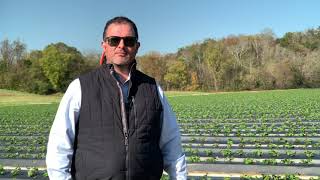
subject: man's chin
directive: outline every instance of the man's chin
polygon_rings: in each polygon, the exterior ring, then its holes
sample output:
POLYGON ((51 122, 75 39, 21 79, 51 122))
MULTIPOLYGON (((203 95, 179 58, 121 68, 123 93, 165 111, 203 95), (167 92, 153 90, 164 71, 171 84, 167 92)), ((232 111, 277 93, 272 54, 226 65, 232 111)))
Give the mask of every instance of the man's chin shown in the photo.
POLYGON ((127 66, 129 65, 134 61, 127 58, 122 58, 124 59, 115 59, 112 64, 119 66, 127 66))
POLYGON ((111 64, 113 64, 113 65, 118 67, 121 68, 128 68, 130 64, 129 62, 120 62, 122 63, 118 62, 115 62, 111 64))

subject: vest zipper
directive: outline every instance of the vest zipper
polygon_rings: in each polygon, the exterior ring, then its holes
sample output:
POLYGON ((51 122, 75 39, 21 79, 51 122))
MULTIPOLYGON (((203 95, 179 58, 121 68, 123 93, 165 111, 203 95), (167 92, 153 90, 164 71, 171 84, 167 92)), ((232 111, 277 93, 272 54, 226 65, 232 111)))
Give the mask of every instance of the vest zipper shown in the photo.
POLYGON ((137 128, 137 114, 135 102, 134 96, 132 96, 132 101, 134 113, 134 124, 135 122, 134 126, 136 130, 137 128))
POLYGON ((129 140, 128 135, 129 137, 129 132, 128 128, 126 115, 125 106, 123 99, 123 95, 121 87, 118 81, 114 78, 115 82, 116 81, 120 94, 120 102, 121 116, 123 128, 123 132, 125 140, 124 146, 125 145, 126 157, 125 161, 126 167, 126 179, 130 179, 129 174, 129 157, 128 152, 129 140))
MULTIPOLYGON (((112 70, 111 69, 110 73, 113 78, 116 82, 120 93, 120 100, 121 106, 120 104, 121 113, 121 117, 123 128, 123 132, 125 140, 125 144, 124 142, 126 154, 125 157, 126 175, 126 179, 129 180, 130 180, 129 171, 129 155, 128 151, 129 141, 129 132, 127 120, 126 114, 125 103, 124 103, 122 90, 120 84, 113 75, 114 71, 112 70)), ((131 73, 131 68, 130 71, 131 73)))
POLYGON ((129 131, 127 132, 125 132, 125 145, 126 153, 126 157, 125 161, 127 170, 126 173, 126 179, 130 180, 128 179, 130 179, 129 174, 129 160, 128 145, 129 145, 128 142, 128 137, 129 131))

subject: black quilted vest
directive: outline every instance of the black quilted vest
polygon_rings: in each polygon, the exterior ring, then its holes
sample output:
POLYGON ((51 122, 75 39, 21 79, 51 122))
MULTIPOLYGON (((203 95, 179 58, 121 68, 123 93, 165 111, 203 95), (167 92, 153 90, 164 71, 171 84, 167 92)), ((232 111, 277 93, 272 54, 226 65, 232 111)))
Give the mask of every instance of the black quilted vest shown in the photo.
POLYGON ((81 180, 160 180, 163 170, 163 160, 159 145, 161 130, 162 118, 161 120, 162 106, 158 93, 156 84, 154 79, 133 68, 131 71, 131 77, 129 83, 129 100, 127 104, 122 104, 122 93, 117 81, 111 73, 113 66, 105 64, 97 69, 79 77, 81 85, 82 96, 79 120, 76 126, 76 134, 74 146, 74 153, 71 172, 75 180, 81 180))

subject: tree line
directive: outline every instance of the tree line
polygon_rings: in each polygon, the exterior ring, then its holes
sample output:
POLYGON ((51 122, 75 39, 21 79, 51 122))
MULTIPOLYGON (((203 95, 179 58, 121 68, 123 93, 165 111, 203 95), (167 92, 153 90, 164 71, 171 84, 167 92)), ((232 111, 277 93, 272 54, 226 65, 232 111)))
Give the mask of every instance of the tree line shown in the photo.
POLYGON ((77 49, 60 42, 55 44, 51 44, 47 46, 42 50, 34 50, 29 53, 26 50, 26 45, 18 40, 11 42, 6 39, 0 43, 0 88, 23 91, 41 94, 50 94, 60 92, 64 92, 71 81, 81 73, 92 69, 96 66, 96 62, 89 60, 97 57, 89 53, 87 56, 82 55, 77 49))
MULTIPOLYGON (((165 90, 233 91, 238 90, 254 90, 300 88, 320 88, 320 27, 300 32, 289 32, 277 39, 272 30, 267 29, 258 34, 230 36, 219 39, 208 39, 180 48, 176 53, 162 54, 158 52, 151 52, 137 57, 138 68, 147 74, 153 76, 165 90)), ((80 74, 89 71, 98 66, 99 54, 94 52, 88 53, 81 53, 75 48, 62 43, 50 44, 41 50, 26 51, 26 45, 18 40, 11 42, 7 39, 0 42, 0 88, 31 92, 41 94, 49 94, 65 91, 69 83, 80 74)))

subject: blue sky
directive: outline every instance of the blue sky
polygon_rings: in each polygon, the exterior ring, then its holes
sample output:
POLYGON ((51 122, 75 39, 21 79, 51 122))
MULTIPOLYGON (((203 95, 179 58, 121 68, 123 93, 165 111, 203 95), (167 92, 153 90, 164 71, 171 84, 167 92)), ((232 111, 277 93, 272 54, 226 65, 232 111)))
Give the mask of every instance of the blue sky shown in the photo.
POLYGON ((288 32, 303 31, 309 28, 317 28, 320 24, 320 1, 316 0, 197 0, 129 0, 54 0, 50 1, 44 0, 0 0, 0 41, 6 38, 12 41, 18 38, 27 44, 28 51, 35 49, 42 50, 46 45, 61 41, 82 51, 95 51, 100 52, 100 45, 103 29, 106 21, 115 16, 126 16, 134 20, 138 27, 141 45, 138 55, 142 55, 151 51, 157 51, 161 53, 174 53, 180 48, 193 43, 202 41, 207 38, 214 38, 218 39, 229 35, 250 34, 256 34, 267 28, 271 28, 278 38, 288 32))

